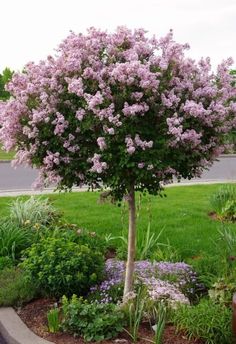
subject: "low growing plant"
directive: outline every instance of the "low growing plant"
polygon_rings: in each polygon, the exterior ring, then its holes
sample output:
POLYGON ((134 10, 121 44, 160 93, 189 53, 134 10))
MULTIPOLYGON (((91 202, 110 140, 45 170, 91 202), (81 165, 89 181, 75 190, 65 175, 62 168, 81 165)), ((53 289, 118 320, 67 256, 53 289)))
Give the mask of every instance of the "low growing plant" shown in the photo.
POLYGON ((153 327, 154 331, 155 331, 154 344, 162 344, 162 341, 165 327, 167 316, 167 309, 164 303, 161 302, 157 304, 156 311, 156 323, 153 327))
POLYGON ((211 300, 207 299, 202 299, 199 304, 195 306, 191 306, 181 305, 173 312, 172 316, 172 320, 177 327, 177 331, 178 330, 184 331, 189 338, 199 338, 204 340, 206 344, 228 344, 232 343, 232 337, 231 324, 232 316, 231 309, 222 305, 215 303, 211 300))
POLYGON ((49 311, 48 311, 47 315, 48 325, 49 332, 54 333, 58 332, 60 328, 59 314, 59 310, 58 308, 54 308, 49 311))
POLYGON ((212 208, 221 219, 230 220, 234 219, 235 216, 236 218, 236 186, 234 185, 223 185, 212 195, 210 199, 210 203, 212 208))
POLYGON ((93 285, 100 282, 103 276, 104 270, 104 259, 101 253, 93 249, 91 249, 86 245, 80 245, 70 240, 67 234, 59 231, 56 231, 45 237, 41 237, 37 243, 35 243, 25 251, 25 259, 22 264, 23 269, 24 269, 30 278, 38 284, 43 293, 53 296, 58 297, 62 296, 64 294, 69 296, 75 293, 82 295, 86 294, 93 285))
POLYGON ((37 197, 32 196, 26 200, 18 198, 10 204, 10 218, 12 222, 19 226, 27 227, 28 226, 32 227, 36 225, 47 225, 59 218, 59 213, 49 201, 48 199, 37 197))
POLYGON ((63 296, 62 301, 62 315, 63 319, 62 323, 62 327, 64 331, 68 331, 76 335, 81 335, 85 341, 98 341, 110 339, 115 337, 118 333, 122 331, 125 324, 124 319, 124 315, 116 305, 112 304, 90 303, 86 300, 79 298, 74 294, 70 300, 65 296, 63 296))
POLYGON ((33 240, 33 233, 17 226, 10 221, 6 220, 4 220, 0 222, 0 256, 7 256, 13 259, 18 259, 21 255, 22 250, 26 249, 29 245, 30 246, 33 240))
POLYGON ((221 304, 230 307, 232 303, 233 295, 236 291, 236 278, 235 273, 230 276, 224 278, 220 278, 213 284, 211 289, 208 292, 210 298, 213 302, 221 304))
POLYGON ((125 313, 128 320, 128 329, 124 330, 128 333, 132 340, 132 342, 136 343, 138 339, 138 334, 141 323, 143 318, 145 307, 145 298, 144 296, 145 294, 141 287, 140 287, 137 292, 137 293, 132 292, 127 295, 124 301, 124 303, 122 307, 124 313, 125 313))
MULTIPOLYGON (((139 231, 137 232, 136 243, 136 260, 142 260, 147 259, 151 257, 153 252, 156 250, 166 246, 166 244, 161 243, 159 240, 164 228, 158 233, 155 233, 151 231, 151 227, 150 223, 149 223, 146 231, 139 231)), ((119 258, 123 259, 126 257, 127 253, 128 237, 126 232, 124 235, 120 236, 114 237, 115 240, 119 239, 119 243, 117 249, 117 254, 119 258)))
POLYGON ((23 302, 28 302, 34 298, 37 293, 37 289, 34 283, 28 280, 24 272, 18 268, 6 268, 0 272, 0 306, 20 306, 23 302))
POLYGON ((0 257, 0 271, 4 270, 5 268, 9 268, 14 266, 14 262, 16 262, 11 258, 7 256, 2 256, 4 257, 0 257))

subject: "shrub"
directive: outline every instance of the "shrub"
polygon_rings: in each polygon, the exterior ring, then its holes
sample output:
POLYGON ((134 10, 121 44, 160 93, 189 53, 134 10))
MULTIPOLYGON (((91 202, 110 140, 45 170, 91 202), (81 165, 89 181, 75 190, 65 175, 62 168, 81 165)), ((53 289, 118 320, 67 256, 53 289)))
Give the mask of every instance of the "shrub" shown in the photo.
POLYGON ((64 294, 69 295, 76 293, 80 295, 86 294, 91 286, 99 282, 103 276, 104 264, 104 260, 100 252, 91 249, 86 245, 80 245, 70 240, 67 234, 62 232, 56 232, 49 236, 40 238, 38 242, 25 251, 25 256, 26 258, 22 264, 23 267, 28 274, 39 286, 44 293, 54 296, 59 297, 64 294))
POLYGON ((85 229, 79 228, 78 225, 72 224, 64 224, 60 229, 66 231, 68 235, 74 243, 75 242, 81 245, 86 245, 90 248, 94 250, 98 251, 104 254, 105 254, 108 244, 104 238, 103 238, 95 232, 93 231, 89 231, 85 229))
POLYGON ((210 201, 210 203, 212 208, 220 218, 225 219, 231 220, 235 219, 236 215, 236 187, 233 185, 225 185, 221 187, 211 196, 210 201))
POLYGON ((75 295, 73 295, 70 301, 64 295, 62 299, 62 304, 63 318, 62 327, 65 331, 69 331, 73 333, 78 335, 82 335, 85 341, 99 341, 114 338, 117 334, 123 330, 124 322, 124 317, 122 313, 116 305, 112 304, 89 303, 81 298, 79 298, 75 295))
POLYGON ((0 272, 0 306, 15 306, 13 305, 20 306, 23 302, 28 302, 33 299, 37 292, 36 286, 30 281, 26 277, 23 271, 17 268, 6 268, 0 272))
POLYGON ((21 253, 21 251, 25 249, 32 243, 33 237, 33 233, 24 229, 18 227, 10 221, 3 220, 5 221, 1 222, 0 223, 0 256, 7 256, 13 258, 11 259, 16 259, 20 257, 21 253))
POLYGON ((191 306, 181 305, 173 312, 172 317, 173 322, 177 326, 177 330, 184 330, 189 338, 200 338, 204 340, 206 344, 230 344, 232 339, 231 330, 231 322, 232 316, 230 308, 215 303, 210 300, 202 299, 200 303, 195 306, 191 306))
POLYGON ((27 200, 19 199, 19 198, 12 202, 10 206, 10 217, 13 223, 19 226, 29 226, 27 225, 33 226, 39 224, 46 225, 52 222, 59 217, 59 213, 50 203, 48 199, 38 198, 32 196, 27 200))

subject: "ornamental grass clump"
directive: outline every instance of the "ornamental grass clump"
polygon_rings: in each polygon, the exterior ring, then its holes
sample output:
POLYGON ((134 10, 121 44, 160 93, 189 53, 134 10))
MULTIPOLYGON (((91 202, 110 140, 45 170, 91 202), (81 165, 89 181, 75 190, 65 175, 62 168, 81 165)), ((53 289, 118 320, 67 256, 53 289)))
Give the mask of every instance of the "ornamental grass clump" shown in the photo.
POLYGON ((229 69, 233 62, 231 58, 226 60, 217 67, 216 73, 211 72, 210 58, 201 59, 198 63, 184 55, 189 44, 179 44, 174 41, 172 30, 164 37, 148 37, 143 29, 130 30, 120 26, 113 34, 92 28, 85 35, 72 33, 60 44, 56 57, 51 56, 37 64, 31 62, 26 65, 23 73, 15 73, 7 86, 7 91, 11 93, 11 99, 0 106, 0 137, 6 150, 17 149, 15 164, 22 163, 39 168, 40 174, 34 186, 39 187, 53 183, 61 189, 70 189, 73 185, 95 187, 108 187, 114 200, 121 200, 125 195, 129 206, 129 236, 124 296, 133 289, 136 225, 135 191, 148 192, 153 195, 161 194, 163 184, 172 181, 173 177, 190 179, 201 174, 203 170, 211 165, 223 149, 225 135, 235 127, 236 121, 235 89, 229 69))
POLYGON ((15 225, 25 227, 29 226, 33 228, 36 225, 48 225, 60 217, 59 213, 49 201, 46 197, 46 199, 38 197, 31 196, 30 198, 26 200, 18 198, 10 204, 10 219, 15 225))

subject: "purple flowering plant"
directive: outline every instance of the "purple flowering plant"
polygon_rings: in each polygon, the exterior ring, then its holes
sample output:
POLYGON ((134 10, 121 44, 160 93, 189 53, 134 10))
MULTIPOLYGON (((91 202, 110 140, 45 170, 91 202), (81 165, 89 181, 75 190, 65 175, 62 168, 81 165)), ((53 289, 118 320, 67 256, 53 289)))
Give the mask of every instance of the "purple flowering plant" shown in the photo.
MULTIPOLYGON (((199 293, 203 290, 203 286, 199 281, 196 274, 190 265, 182 262, 175 263, 165 262, 151 262, 147 260, 135 262, 135 290, 142 286, 146 289, 148 298, 153 301, 159 301, 164 300, 173 305, 178 302, 183 303, 188 303, 191 301, 195 301, 199 293)), ((102 303, 116 303, 121 301, 125 275, 125 263, 126 262, 114 259, 107 259, 105 267, 105 278, 101 284, 92 287, 90 291, 90 298, 94 298, 98 300, 102 303)))
POLYGON ((115 199, 121 200, 126 194, 129 205, 129 244, 124 295, 132 290, 135 252, 135 191, 147 191, 151 194, 157 195, 161 192, 163 183, 171 181, 174 176, 178 178, 191 178, 198 175, 215 160, 223 148, 224 137, 236 124, 236 105, 235 100, 236 90, 229 69, 233 62, 230 58, 222 62, 218 67, 216 73, 211 72, 210 58, 202 59, 198 62, 184 56, 188 45, 174 42, 172 30, 164 37, 148 37, 143 29, 131 30, 120 26, 113 34, 92 28, 85 34, 71 33, 60 45, 56 57, 51 56, 37 64, 31 62, 26 65, 22 73, 15 73, 7 86, 7 91, 11 93, 11 99, 5 103, 0 102, 0 138, 7 150, 17 149, 15 163, 22 163, 39 168, 39 176, 35 183, 36 188, 53 183, 61 189, 65 189, 86 184, 91 187, 109 187, 115 199))

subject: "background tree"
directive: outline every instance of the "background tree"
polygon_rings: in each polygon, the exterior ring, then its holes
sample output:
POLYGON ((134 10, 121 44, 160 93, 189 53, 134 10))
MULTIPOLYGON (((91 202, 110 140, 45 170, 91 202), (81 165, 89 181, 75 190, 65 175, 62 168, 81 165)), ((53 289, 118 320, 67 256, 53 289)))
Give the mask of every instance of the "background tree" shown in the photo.
POLYGON ((129 204, 129 232, 127 264, 124 295, 132 289, 135 252, 135 191, 146 191, 155 196, 162 191, 162 184, 171 181, 174 176, 178 178, 190 178, 200 175, 204 168, 208 167, 222 150, 223 137, 235 123, 236 105, 234 101, 235 91, 228 69, 232 62, 231 58, 219 65, 216 74, 212 73, 209 59, 202 59, 197 63, 193 60, 184 56, 184 51, 189 46, 178 44, 174 41, 171 32, 164 38, 148 38, 142 29, 131 31, 123 27, 111 34, 91 28, 86 35, 72 33, 60 46, 56 58, 49 56, 47 60, 38 64, 30 63, 26 66, 23 74, 14 74, 12 81, 8 85, 8 90, 13 97, 1 109, 1 137, 7 150, 17 147, 16 163, 26 163, 40 169, 40 174, 35 186, 39 187, 54 182, 62 189, 85 183, 91 187, 108 187, 116 201, 126 197, 129 204))
POLYGON ((10 98, 10 94, 9 92, 5 90, 5 85, 11 80, 13 73, 9 68, 5 68, 0 76, 0 100, 6 100, 10 98))
MULTIPOLYGON (((226 133, 225 140, 225 149, 224 153, 236 153, 236 128, 234 127, 232 127, 232 128, 227 135, 226 133)), ((231 70, 230 73, 233 77, 233 84, 235 88, 236 86, 236 70, 231 70)))

